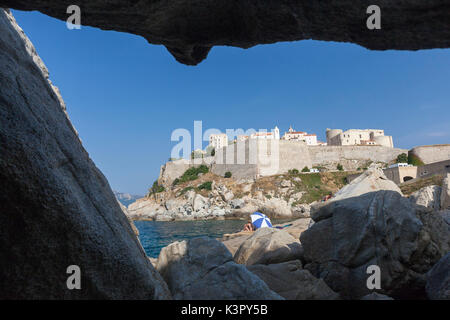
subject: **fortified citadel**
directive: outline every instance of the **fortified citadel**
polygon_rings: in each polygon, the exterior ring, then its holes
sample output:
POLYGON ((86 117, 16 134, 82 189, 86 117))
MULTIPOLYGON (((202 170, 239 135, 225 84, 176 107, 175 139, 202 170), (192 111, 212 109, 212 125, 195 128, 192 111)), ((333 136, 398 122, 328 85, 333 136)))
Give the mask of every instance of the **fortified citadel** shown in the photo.
MULTIPOLYGON (((278 128, 276 127, 273 135, 265 134, 263 139, 261 135, 253 135, 248 137, 236 139, 230 142, 226 141, 226 147, 216 148, 214 156, 207 156, 190 160, 182 159, 169 162, 161 167, 159 183, 168 185, 190 167, 202 164, 208 165, 213 173, 223 176, 228 171, 237 179, 251 179, 270 175, 286 173, 292 169, 301 170, 305 167, 312 168, 319 168, 325 170, 336 170, 337 165, 341 165, 344 170, 352 170, 363 169, 372 163, 390 163, 403 153, 408 153, 407 149, 394 148, 392 136, 384 136, 384 130, 376 129, 353 129, 345 131, 338 129, 326 129, 327 143, 310 144, 309 140, 287 139, 294 132, 292 128, 282 137, 277 139, 278 128)), ((221 134, 221 145, 224 145, 225 135, 221 134)), ((217 137, 210 137, 210 141, 217 141, 217 137)))

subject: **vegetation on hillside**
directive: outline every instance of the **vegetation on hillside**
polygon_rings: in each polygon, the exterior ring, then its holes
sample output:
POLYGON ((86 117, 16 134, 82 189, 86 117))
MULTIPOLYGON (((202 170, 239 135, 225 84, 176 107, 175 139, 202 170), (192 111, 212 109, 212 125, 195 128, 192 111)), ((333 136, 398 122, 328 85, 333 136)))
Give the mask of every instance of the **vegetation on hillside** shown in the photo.
POLYGON ((255 182, 252 188, 252 192, 261 191, 269 199, 268 195, 272 194, 281 197, 285 197, 287 201, 290 196, 281 195, 278 185, 282 180, 290 180, 293 187, 293 193, 303 192, 303 195, 299 201, 292 204, 295 205, 305 203, 310 203, 321 199, 328 194, 336 192, 346 184, 346 176, 356 173, 354 172, 335 172, 313 173, 304 174, 304 173, 293 174, 291 170, 287 175, 277 175, 265 177, 262 177, 255 182))
POLYGON ((408 163, 408 155, 405 153, 401 153, 403 154, 399 154, 396 159, 396 163, 408 163))
POLYGON ((410 153, 408 156, 408 163, 415 166, 420 166, 424 165, 424 163, 420 158, 415 155, 410 153))
POLYGON ((403 183, 399 185, 399 186, 401 190, 404 195, 409 195, 415 192, 424 187, 434 185, 442 186, 444 176, 440 175, 435 175, 428 178, 420 179, 414 182, 408 183, 403 183))
POLYGON ((174 186, 178 184, 198 179, 199 175, 200 174, 204 174, 209 172, 209 168, 205 165, 201 165, 197 167, 192 167, 186 170, 180 178, 176 178, 173 182, 174 186))
POLYGON ((158 184, 158 181, 154 181, 154 182, 151 188, 149 188, 149 192, 148 192, 147 196, 151 196, 150 195, 162 192, 166 191, 165 190, 164 186, 158 184))

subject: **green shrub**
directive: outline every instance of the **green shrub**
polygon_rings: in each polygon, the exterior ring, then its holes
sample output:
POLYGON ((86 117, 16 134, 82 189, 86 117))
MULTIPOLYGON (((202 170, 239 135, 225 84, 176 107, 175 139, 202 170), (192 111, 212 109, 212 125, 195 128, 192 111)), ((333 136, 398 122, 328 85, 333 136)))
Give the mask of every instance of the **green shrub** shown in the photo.
POLYGON ((205 182, 198 186, 198 190, 207 190, 211 191, 212 189, 212 181, 209 181, 205 182))
POLYGON ((230 171, 229 171, 225 172, 225 173, 224 177, 227 178, 231 178, 232 174, 230 171))
POLYGON ((299 170, 295 169, 290 169, 292 170, 288 170, 288 174, 294 175, 299 174, 299 170))
POLYGON ((310 171, 308 167, 306 166, 300 171, 303 172, 309 172, 310 171))
POLYGON ((180 195, 180 196, 184 194, 190 190, 193 190, 194 188, 193 186, 189 186, 183 189, 182 190, 179 195, 180 195))
POLYGON ((340 164, 337 165, 337 170, 342 171, 344 170, 343 166, 340 164))
POLYGON ((396 161, 396 163, 408 163, 408 155, 405 153, 401 153, 403 154, 398 155, 396 161))
POLYGON ((202 173, 208 173, 209 171, 208 167, 205 165, 201 165, 198 167, 192 167, 186 170, 180 178, 176 178, 173 183, 174 186, 180 183, 182 183, 195 180, 197 179, 199 174, 202 173))
POLYGON ((414 166, 420 166, 424 165, 423 161, 418 157, 416 155, 410 154, 408 156, 408 163, 414 166))
POLYGON ((152 186, 153 187, 149 188, 149 195, 152 194, 163 192, 165 191, 165 190, 164 186, 158 184, 158 181, 155 181, 152 186))

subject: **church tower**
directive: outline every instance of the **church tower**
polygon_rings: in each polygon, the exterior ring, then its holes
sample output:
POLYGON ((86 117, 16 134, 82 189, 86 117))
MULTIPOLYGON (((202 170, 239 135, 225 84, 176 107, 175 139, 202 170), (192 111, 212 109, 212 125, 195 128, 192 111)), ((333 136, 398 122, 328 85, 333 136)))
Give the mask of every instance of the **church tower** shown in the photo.
POLYGON ((279 140, 280 138, 280 134, 279 130, 277 126, 275 126, 275 128, 273 130, 274 135, 274 139, 279 140))

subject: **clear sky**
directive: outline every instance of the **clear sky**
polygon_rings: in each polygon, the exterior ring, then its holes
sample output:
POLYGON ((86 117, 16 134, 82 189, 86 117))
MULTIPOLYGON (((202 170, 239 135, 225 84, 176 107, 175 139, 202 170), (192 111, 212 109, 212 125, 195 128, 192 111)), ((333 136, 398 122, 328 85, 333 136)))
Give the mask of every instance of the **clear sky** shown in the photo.
POLYGON ((170 156, 171 149, 177 143, 170 140, 173 129, 184 128, 193 131, 194 120, 203 120, 203 129, 216 128, 270 129, 277 125, 282 133, 292 124, 295 129, 317 134, 319 139, 325 141, 325 128, 381 128, 388 135, 393 135, 395 146, 405 148, 426 144, 450 143, 450 50, 394 51, 374 52, 352 44, 312 41, 288 42, 254 47, 248 50, 226 47, 214 47, 206 60, 196 67, 179 65, 163 46, 150 45, 144 38, 133 35, 84 27, 80 30, 68 30, 64 22, 33 12, 13 11, 18 22, 33 43, 49 70, 52 82, 59 87, 66 103, 69 115, 91 157, 106 176, 114 190, 143 195, 158 175, 160 167, 170 156))

